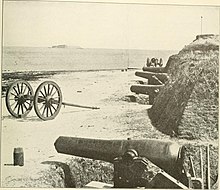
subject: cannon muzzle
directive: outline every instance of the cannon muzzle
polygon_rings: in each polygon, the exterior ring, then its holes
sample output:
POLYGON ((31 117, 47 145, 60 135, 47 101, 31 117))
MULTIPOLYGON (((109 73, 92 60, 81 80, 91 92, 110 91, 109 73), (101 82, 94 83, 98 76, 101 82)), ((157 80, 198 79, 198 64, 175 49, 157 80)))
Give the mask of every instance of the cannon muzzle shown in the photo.
POLYGON ((157 92, 165 86, 163 85, 143 85, 135 84, 137 85, 132 85, 130 88, 131 92, 133 92, 139 94, 145 94, 152 95, 156 96, 154 95, 158 93, 157 92))
POLYGON ((154 164, 162 169, 171 175, 175 176, 181 171, 183 163, 183 147, 182 147, 176 143, 169 141, 166 142, 158 140, 111 140, 93 139, 70 137, 60 136, 55 143, 55 147, 58 153, 62 153, 77 156, 84 157, 97 160, 100 160, 113 163, 114 158, 121 156, 129 149, 133 149, 137 152, 140 157, 145 157, 154 164))

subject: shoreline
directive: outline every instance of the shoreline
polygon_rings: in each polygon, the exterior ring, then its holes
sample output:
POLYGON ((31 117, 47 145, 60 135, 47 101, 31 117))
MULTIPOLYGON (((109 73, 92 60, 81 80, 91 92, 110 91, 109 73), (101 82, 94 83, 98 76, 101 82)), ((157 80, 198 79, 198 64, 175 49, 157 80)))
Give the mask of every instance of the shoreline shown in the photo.
POLYGON ((21 73, 26 72, 31 73, 32 71, 32 73, 36 72, 40 72, 44 73, 42 72, 48 73, 46 72, 57 73, 63 73, 68 72, 66 73, 73 72, 90 72, 103 71, 107 71, 122 70, 126 70, 124 69, 130 70, 141 69, 143 68, 137 67, 127 67, 129 68, 124 68, 108 69, 90 69, 86 70, 82 69, 76 70, 38 70, 30 71, 26 70, 20 71, 14 71, 4 70, 1 72, 5 74, 8 73, 21 73))
POLYGON ((63 70, 39 71, 2 71, 2 79, 3 83, 10 80, 32 80, 36 80, 40 78, 44 78, 55 75, 60 74, 72 73, 95 72, 115 71, 120 71, 122 72, 130 70, 139 70, 142 68, 121 68, 119 69, 103 69, 85 70, 63 70))

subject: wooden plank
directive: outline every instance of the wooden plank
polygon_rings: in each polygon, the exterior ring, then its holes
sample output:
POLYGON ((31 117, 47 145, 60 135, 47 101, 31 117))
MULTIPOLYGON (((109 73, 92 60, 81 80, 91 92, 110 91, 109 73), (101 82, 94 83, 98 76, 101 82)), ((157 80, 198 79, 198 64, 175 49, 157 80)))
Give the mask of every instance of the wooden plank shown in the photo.
POLYGON ((206 176, 207 184, 207 189, 211 189, 210 176, 210 154, 209 156, 210 152, 209 143, 206 148, 207 152, 207 178, 206 176))
POLYGON ((202 189, 204 189, 204 173, 203 160, 203 152, 201 146, 200 148, 200 161, 201 175, 202 185, 202 189))
POLYGON ((92 181, 90 182, 83 187, 83 188, 87 188, 100 189, 113 188, 113 185, 111 184, 109 184, 101 182, 96 181, 92 181))
POLYGON ((161 170, 150 182, 150 183, 152 186, 152 188, 157 189, 188 189, 188 187, 186 186, 178 180, 173 177, 167 173, 161 170))

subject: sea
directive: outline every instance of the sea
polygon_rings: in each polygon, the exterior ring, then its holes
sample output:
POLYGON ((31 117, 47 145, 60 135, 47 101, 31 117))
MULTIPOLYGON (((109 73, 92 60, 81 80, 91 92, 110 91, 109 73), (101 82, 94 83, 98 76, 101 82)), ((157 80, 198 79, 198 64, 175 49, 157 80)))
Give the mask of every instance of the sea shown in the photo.
POLYGON ((40 47, 3 47, 3 55, 2 72, 33 71, 80 71, 103 70, 123 69, 132 68, 141 68, 145 65, 147 57, 151 58, 154 57, 163 59, 163 64, 165 65, 169 57, 178 52, 174 50, 148 50, 126 49, 108 49, 86 48, 62 48, 40 47))

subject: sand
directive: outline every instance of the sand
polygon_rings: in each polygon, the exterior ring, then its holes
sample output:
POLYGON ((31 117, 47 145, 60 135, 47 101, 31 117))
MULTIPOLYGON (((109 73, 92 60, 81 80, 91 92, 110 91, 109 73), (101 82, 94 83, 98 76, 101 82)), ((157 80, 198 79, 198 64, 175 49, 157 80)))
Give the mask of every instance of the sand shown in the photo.
MULTIPOLYGON (((4 153, 2 156, 2 187, 58 187, 60 184, 50 184, 50 181, 42 178, 44 172, 48 171, 48 166, 40 162, 53 160, 65 162, 68 159, 72 158, 72 156, 57 153, 54 147, 55 140, 60 136, 66 136, 109 139, 117 139, 136 138, 140 139, 147 138, 152 138, 169 139, 170 137, 163 134, 155 129, 151 124, 147 114, 147 110, 151 106, 130 101, 128 95, 135 95, 130 90, 130 86, 140 79, 134 75, 135 71, 131 70, 129 71, 108 71, 82 72, 64 73, 52 76, 51 78, 32 81, 30 83, 35 91, 40 83, 46 80, 50 80, 55 82, 60 86, 63 96, 63 102, 67 102, 84 105, 101 107, 97 110, 93 110, 73 107, 62 107, 60 112, 54 120, 47 121, 43 121, 38 118, 33 109, 26 118, 15 119, 8 112, 5 105, 5 98, 2 98, 2 107, 3 111, 2 122, 2 152, 4 153), (16 147, 23 147, 25 158, 25 162, 23 167, 6 165, 5 164, 13 164, 13 149, 16 147)), ((146 95, 142 103, 148 100, 146 95)))

